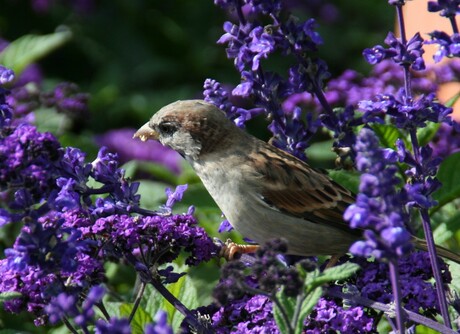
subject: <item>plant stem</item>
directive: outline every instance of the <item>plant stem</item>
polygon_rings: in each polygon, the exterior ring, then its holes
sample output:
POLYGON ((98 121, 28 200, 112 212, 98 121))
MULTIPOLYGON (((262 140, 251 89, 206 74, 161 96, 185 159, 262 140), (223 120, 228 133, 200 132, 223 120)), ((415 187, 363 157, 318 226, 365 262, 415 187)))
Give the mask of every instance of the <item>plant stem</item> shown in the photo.
POLYGON ((396 260, 389 263, 390 275, 396 311, 396 320, 399 333, 405 333, 404 318, 404 314, 403 309, 401 303, 402 299, 401 294, 400 280, 398 266, 396 260))
MULTIPOLYGON (((436 284, 436 289, 437 297, 441 313, 445 324, 450 328, 452 328, 449 315, 446 295, 443 286, 444 286, 442 281, 441 272, 439 266, 437 252, 431 227, 430 219, 427 208, 420 208, 420 212, 422 220, 422 225, 423 227, 432 269, 436 284)), ((409 131, 412 144, 412 147, 417 165, 416 170, 419 177, 423 177, 421 155, 415 128, 409 131)))
POLYGON ((72 325, 65 316, 62 320, 65 325, 70 332, 74 334, 78 334, 78 332, 72 325))
POLYGON ((430 222, 430 218, 428 214, 428 210, 422 208, 420 211, 422 219, 422 223, 426 240, 427 241, 428 251, 430 257, 430 261, 434 275, 436 284, 436 291, 440 309, 445 325, 452 329, 448 308, 447 301, 438 260, 437 252, 434 240, 430 222))
POLYGON ((302 291, 302 294, 297 296, 296 306, 295 309, 294 314, 291 321, 291 327, 294 329, 298 321, 300 314, 303 302, 305 300, 306 296, 302 291))
POLYGON ((146 284, 143 282, 141 282, 141 285, 137 293, 136 298, 134 303, 133 308, 129 316, 129 322, 130 324, 138 308, 143 295, 145 290, 146 284))
POLYGON ((458 26, 456 21, 455 16, 451 16, 450 18, 449 16, 450 23, 451 21, 452 28, 454 33, 459 33, 458 26))
POLYGON ((105 307, 102 301, 100 302, 95 304, 100 310, 106 319, 108 321, 109 321, 111 317, 110 316, 105 307))
POLYGON ((198 333, 207 334, 213 334, 214 331, 204 326, 189 309, 169 291, 162 283, 155 279, 151 275, 149 283, 152 284, 155 289, 172 305, 182 314, 186 317, 185 321, 189 322, 189 325, 195 328, 198 333))

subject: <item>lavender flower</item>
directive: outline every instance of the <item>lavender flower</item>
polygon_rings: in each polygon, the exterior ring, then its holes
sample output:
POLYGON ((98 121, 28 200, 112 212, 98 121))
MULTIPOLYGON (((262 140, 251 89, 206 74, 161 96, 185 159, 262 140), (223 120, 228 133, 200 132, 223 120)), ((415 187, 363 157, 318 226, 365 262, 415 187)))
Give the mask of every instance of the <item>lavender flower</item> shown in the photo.
POLYGON ((360 187, 356 202, 345 211, 344 218, 349 221, 352 228, 361 228, 366 229, 364 233, 366 240, 355 242, 349 250, 354 254, 364 256, 375 256, 376 258, 394 260, 410 251, 411 247, 410 240, 410 234, 406 229, 404 224, 409 219, 404 207, 407 201, 407 194, 403 191, 399 191, 395 188, 400 182, 396 175, 397 171, 396 164, 398 157, 395 151, 380 149, 377 138, 370 129, 362 129, 358 137, 355 148, 357 153, 356 164, 358 170, 362 172, 360 187))
POLYGON ((447 124, 443 123, 432 140, 430 144, 433 150, 433 157, 443 159, 452 154, 456 152, 460 151, 460 133, 456 129, 456 128, 447 124))
POLYGON ((408 130, 425 127, 428 121, 438 123, 444 122, 452 124, 452 121, 449 115, 452 113, 452 108, 444 106, 444 105, 435 101, 435 94, 423 95, 415 99, 407 99, 405 91, 401 89, 396 96, 385 94, 375 96, 373 100, 363 100, 358 105, 360 110, 364 112, 363 118, 367 122, 375 122, 382 123, 385 115, 389 116, 394 120, 396 127, 408 130))
POLYGON ((94 322, 94 317, 95 313, 93 309, 95 304, 100 303, 105 293, 105 289, 100 286, 94 286, 89 292, 87 297, 83 303, 79 303, 75 295, 69 294, 64 292, 59 294, 57 297, 52 298, 50 304, 45 307, 45 311, 49 316, 50 321, 53 325, 64 318, 67 318, 68 320, 73 319, 77 325, 86 327, 94 322))
POLYGON ((108 322, 103 320, 99 320, 96 322, 96 326, 95 333, 98 334, 131 334, 131 327, 128 319, 124 318, 119 319, 117 318, 111 318, 108 322))
POLYGON ((389 46, 388 50, 379 45, 374 47, 371 49, 365 49, 363 53, 366 60, 371 64, 376 64, 381 62, 382 60, 391 58, 395 62, 403 66, 407 66, 417 71, 425 69, 425 64, 422 57, 424 50, 422 49, 423 41, 419 33, 415 34, 407 43, 403 43, 400 39, 396 38, 392 32, 389 32, 384 42, 389 46))
POLYGON ((308 20, 300 23, 292 17, 285 22, 281 19, 281 1, 247 1, 250 11, 259 15, 270 15, 273 24, 262 26, 245 18, 240 3, 236 2, 219 2, 219 5, 227 9, 237 9, 239 25, 227 21, 224 25, 225 34, 219 39, 218 43, 227 44, 227 56, 232 59, 243 80, 232 92, 232 95, 253 100, 255 108, 249 110, 232 106, 228 101, 228 94, 223 92, 219 84, 208 79, 205 85, 205 99, 225 110, 232 118, 236 113, 237 125, 242 126, 245 122, 263 111, 268 116, 273 120, 269 128, 273 132, 275 145, 305 160, 304 149, 308 146, 308 142, 317 128, 319 123, 313 115, 307 116, 306 121, 301 119, 300 109, 289 115, 284 114, 281 105, 281 101, 294 92, 307 91, 322 95, 321 89, 323 80, 328 76, 325 64, 320 60, 313 60, 305 55, 317 50, 317 45, 321 43, 321 38, 315 30, 315 20, 308 20), (279 74, 263 70, 262 61, 278 50, 285 55, 292 55, 301 63, 289 69, 289 80, 283 80, 279 74))
MULTIPOLYGON (((0 130, 10 123, 12 115, 12 109, 10 105, 6 103, 6 98, 10 91, 2 87, 2 86, 11 82, 14 80, 14 72, 6 67, 0 65, 0 121, 0 130)), ((0 135, 2 135, 3 131, 0 131, 0 135)))
POLYGON ((438 0, 436 1, 429 1, 428 4, 428 11, 431 12, 440 12, 440 15, 448 18, 455 17, 455 15, 460 13, 460 1, 458 0, 438 0))
POLYGON ((450 36, 446 33, 441 31, 434 31, 429 34, 431 38, 431 41, 425 43, 430 44, 438 44, 438 49, 433 56, 436 63, 440 62, 445 56, 450 58, 455 57, 460 57, 460 33, 455 33, 450 36))
POLYGON ((185 185, 181 185, 177 186, 175 190, 173 192, 170 188, 166 188, 165 191, 167 196, 167 200, 165 206, 166 207, 170 209, 174 206, 175 203, 181 201, 185 191, 187 190, 188 186, 186 183, 185 185))
POLYGON ((14 73, 14 71, 10 69, 0 65, 0 85, 5 85, 13 81, 15 76, 14 73))
POLYGON ((88 109, 87 102, 88 104, 89 94, 81 93, 78 86, 72 83, 65 82, 59 84, 55 87, 54 91, 42 95, 43 104, 47 107, 55 107, 58 112, 64 113, 72 118, 77 119, 83 119, 87 118, 88 114, 88 109))
POLYGON ((163 311, 158 311, 156 315, 155 316, 155 324, 148 324, 145 328, 144 332, 146 333, 144 334, 173 334, 172 328, 168 325, 167 320, 167 313, 163 311))

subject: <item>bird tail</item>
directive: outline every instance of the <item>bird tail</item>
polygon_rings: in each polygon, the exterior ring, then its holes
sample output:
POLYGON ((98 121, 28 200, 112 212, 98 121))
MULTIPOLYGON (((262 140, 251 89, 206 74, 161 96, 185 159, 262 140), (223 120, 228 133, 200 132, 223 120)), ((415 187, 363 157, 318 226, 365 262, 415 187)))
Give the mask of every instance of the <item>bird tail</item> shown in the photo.
MULTIPOLYGON (((446 258, 459 264, 460 264, 460 255, 448 249, 441 246, 436 245, 436 249, 438 256, 442 256, 440 257, 446 258)), ((413 236, 412 240, 414 243, 416 248, 420 250, 427 251, 428 251, 428 248, 426 240, 414 237, 413 236)))

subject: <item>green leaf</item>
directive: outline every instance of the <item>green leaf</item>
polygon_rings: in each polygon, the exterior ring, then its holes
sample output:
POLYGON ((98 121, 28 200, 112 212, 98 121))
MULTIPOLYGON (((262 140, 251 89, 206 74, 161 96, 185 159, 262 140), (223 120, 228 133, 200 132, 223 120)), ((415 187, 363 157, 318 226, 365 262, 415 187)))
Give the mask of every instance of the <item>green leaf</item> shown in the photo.
POLYGON ((111 317, 115 317, 119 318, 122 316, 121 313, 121 306, 124 304, 120 302, 104 302, 104 305, 108 313, 111 317))
POLYGON ((432 210, 433 213, 446 204, 460 197, 460 152, 458 152, 453 154, 448 157, 441 163, 437 176, 442 185, 433 195, 433 198, 438 201, 439 205, 432 210))
MULTIPOLYGON (((153 322, 153 318, 151 314, 147 313, 142 307, 138 307, 131 322, 132 334, 143 334, 145 326, 150 323, 153 322)), ((129 318, 133 308, 133 304, 124 303, 120 305, 120 312, 123 317, 129 318)))
POLYGON ((446 102, 446 106, 449 107, 453 107, 454 104, 459 100, 460 96, 460 92, 456 94, 446 102))
POLYGON ((279 329, 282 334, 289 333, 289 328, 290 324, 289 323, 294 316, 296 300, 292 297, 287 297, 283 291, 279 291, 276 296, 277 300, 278 299, 281 309, 277 303, 273 303, 273 315, 279 329), (286 320, 282 313, 281 307, 286 314, 287 318, 286 320))
POLYGON ((321 276, 323 280, 326 280, 330 282, 333 281, 343 280, 349 277, 354 274, 354 273, 360 269, 360 266, 357 264, 349 262, 343 264, 329 268, 323 271, 322 275, 321 276))
POLYGON ((317 161, 332 161, 338 156, 332 150, 333 141, 331 140, 327 140, 329 141, 314 142, 307 150, 307 152, 309 159, 317 161))
POLYGON ((0 294, 0 303, 2 303, 9 300, 17 298, 22 296, 21 293, 17 292, 3 292, 1 293, 0 294))
POLYGON ((138 192, 141 196, 140 201, 140 206, 145 208, 154 210, 158 209, 159 205, 164 204, 166 199, 165 188, 170 186, 167 184, 160 182, 153 181, 147 180, 139 180, 140 184, 138 192))
POLYGON ((0 63, 5 66, 14 70, 17 77, 23 71, 26 66, 42 58, 70 40, 72 33, 68 30, 65 30, 46 35, 25 35, 10 43, 0 54, 0 63))
MULTIPOLYGON (((373 124, 372 128, 378 137, 383 147, 395 149, 395 146, 396 140, 400 138, 404 140, 407 145, 407 140, 406 142, 405 137, 399 130, 399 129, 394 126, 386 124, 373 124)), ((405 145, 408 147, 410 146, 405 145)))
MULTIPOLYGON (((195 287, 192 283, 188 275, 185 275, 177 282, 168 286, 168 290, 190 310, 199 307, 200 305, 198 302, 198 295, 197 291, 195 287)), ((168 319, 171 319, 171 323, 174 333, 177 333, 180 325, 185 317, 175 308, 172 305, 168 304, 168 319)), ((180 272, 184 271, 179 268, 175 268, 175 272, 180 272)))
POLYGON ((328 175, 336 182, 342 186, 356 194, 358 192, 360 181, 360 174, 356 172, 354 172, 343 170, 328 170, 328 175))
POLYGON ((347 263, 329 268, 322 272, 316 271, 308 274, 305 281, 307 291, 311 291, 317 287, 328 283, 346 279, 359 270, 360 266, 354 263, 347 262, 347 263))
POLYGON ((297 322, 295 326, 295 334, 301 334, 303 329, 303 324, 305 319, 311 312, 315 306, 322 295, 323 291, 321 287, 317 287, 307 295, 305 299, 303 301, 300 310, 299 316, 297 320, 297 322))
POLYGON ((429 122, 426 127, 418 129, 417 131, 417 135, 419 142, 419 146, 424 146, 428 144, 433 138, 436 134, 440 126, 440 123, 433 123, 429 122))
POLYGON ((447 241, 454 237, 455 233, 460 230, 460 212, 457 212, 457 213, 440 224, 434 231, 434 237, 436 241, 437 244, 442 244, 447 241))
POLYGON ((144 296, 141 301, 140 305, 144 308, 145 311, 153 317, 154 317, 159 310, 166 310, 165 305, 167 302, 160 293, 156 290, 154 288, 152 285, 147 285, 144 292, 144 296))

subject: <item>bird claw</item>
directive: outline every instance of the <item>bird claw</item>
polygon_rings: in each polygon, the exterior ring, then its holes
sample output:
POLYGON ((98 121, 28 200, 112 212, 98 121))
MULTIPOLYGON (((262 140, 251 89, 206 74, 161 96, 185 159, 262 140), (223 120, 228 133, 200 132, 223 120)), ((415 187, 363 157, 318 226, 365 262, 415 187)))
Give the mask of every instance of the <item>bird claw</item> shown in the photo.
POLYGON ((219 256, 224 258, 228 261, 230 261, 235 260, 240 258, 242 254, 252 253, 256 252, 259 247, 259 245, 243 245, 235 243, 230 239, 226 239, 228 240, 223 244, 221 249, 219 253, 219 256))

